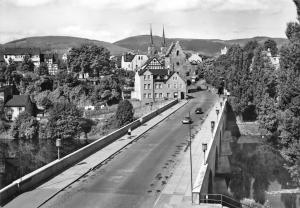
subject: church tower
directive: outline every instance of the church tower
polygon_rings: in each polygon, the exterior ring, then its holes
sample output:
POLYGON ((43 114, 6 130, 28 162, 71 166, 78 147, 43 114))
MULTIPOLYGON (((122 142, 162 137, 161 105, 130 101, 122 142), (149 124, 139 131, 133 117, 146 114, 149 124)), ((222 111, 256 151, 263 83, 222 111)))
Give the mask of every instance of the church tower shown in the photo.
POLYGON ((148 56, 153 57, 155 54, 155 49, 153 40, 152 31, 152 27, 150 23, 150 43, 148 47, 148 56))
POLYGON ((166 54, 167 48, 165 37, 164 25, 163 27, 162 41, 161 46, 161 54, 164 55, 166 54))

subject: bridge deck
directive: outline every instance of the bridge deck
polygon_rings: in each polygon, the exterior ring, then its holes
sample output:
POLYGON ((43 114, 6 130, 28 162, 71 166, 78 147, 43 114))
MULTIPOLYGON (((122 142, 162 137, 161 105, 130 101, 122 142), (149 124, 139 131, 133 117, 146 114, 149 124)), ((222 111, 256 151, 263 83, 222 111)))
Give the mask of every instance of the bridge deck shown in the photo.
MULTIPOLYGON (((190 154, 188 149, 179 165, 177 167, 173 175, 170 179, 166 186, 157 200, 154 208, 162 208, 166 207, 170 208, 189 207, 222 207, 219 205, 213 204, 199 205, 193 204, 192 206, 191 199, 191 187, 190 164, 190 154)), ((202 149, 202 143, 208 143, 208 149, 206 155, 210 149, 211 141, 212 140, 211 123, 212 120, 216 121, 217 117, 215 110, 216 108, 220 109, 220 102, 216 102, 212 109, 203 123, 200 130, 193 139, 192 143, 192 147, 193 185, 193 189, 197 189, 199 184, 199 171, 205 168, 204 163, 204 155, 202 149)))

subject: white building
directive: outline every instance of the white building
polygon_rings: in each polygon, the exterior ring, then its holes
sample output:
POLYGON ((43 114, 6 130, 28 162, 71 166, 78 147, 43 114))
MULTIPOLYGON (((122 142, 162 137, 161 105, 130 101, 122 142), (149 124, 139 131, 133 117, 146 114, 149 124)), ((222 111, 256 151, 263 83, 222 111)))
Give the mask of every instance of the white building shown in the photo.
POLYGON ((228 50, 226 46, 222 49, 221 50, 221 55, 226 55, 228 50))
POLYGON ((9 64, 9 60, 11 59, 15 62, 23 62, 26 56, 28 56, 31 60, 35 66, 35 67, 39 67, 41 60, 41 53, 40 49, 36 48, 5 48, 3 53, 5 62, 8 64, 9 64))
POLYGON ((127 53, 122 56, 121 64, 121 68, 122 68, 126 70, 133 71, 137 71, 141 69, 141 67, 145 64, 148 59, 147 55, 141 54, 133 54, 127 53))
POLYGON ((189 62, 194 65, 202 63, 202 57, 201 57, 197 54, 192 54, 188 59, 189 62))

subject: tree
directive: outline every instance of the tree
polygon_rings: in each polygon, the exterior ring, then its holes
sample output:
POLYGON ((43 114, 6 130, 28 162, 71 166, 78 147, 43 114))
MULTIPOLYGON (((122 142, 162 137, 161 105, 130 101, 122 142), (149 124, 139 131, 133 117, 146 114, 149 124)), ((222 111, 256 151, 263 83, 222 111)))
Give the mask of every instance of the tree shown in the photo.
POLYGON ((264 44, 264 49, 266 50, 270 50, 272 56, 276 56, 278 52, 277 44, 273 39, 269 39, 265 41, 264 44))
POLYGON ((35 67, 33 63, 28 55, 27 54, 24 58, 24 59, 21 65, 21 71, 28 71, 32 72, 34 71, 34 67, 35 67))
POLYGON ((38 135, 39 124, 37 120, 27 112, 21 112, 14 122, 11 128, 11 134, 14 138, 19 139, 36 139, 38 135))
POLYGON ((133 111, 133 107, 131 103, 127 100, 122 100, 118 105, 118 107, 115 115, 118 128, 133 121, 134 112, 133 111))
POLYGON ((87 45, 83 45, 79 48, 72 48, 69 53, 68 60, 68 64, 70 68, 73 72, 77 72, 88 73, 90 77, 99 77, 99 75, 106 75, 110 74, 110 54, 108 50, 106 48, 97 46, 92 44, 91 45, 85 44, 87 45))
POLYGON ((54 103, 52 108, 49 113, 50 114, 49 121, 47 125, 48 133, 52 139, 58 139, 56 138, 65 139, 73 138, 80 134, 81 130, 81 125, 82 111, 77 108, 76 106, 71 103, 65 102, 61 103, 54 103))
POLYGON ((36 72, 39 76, 48 75, 49 75, 48 68, 47 64, 45 62, 41 62, 39 67, 37 68, 36 72))

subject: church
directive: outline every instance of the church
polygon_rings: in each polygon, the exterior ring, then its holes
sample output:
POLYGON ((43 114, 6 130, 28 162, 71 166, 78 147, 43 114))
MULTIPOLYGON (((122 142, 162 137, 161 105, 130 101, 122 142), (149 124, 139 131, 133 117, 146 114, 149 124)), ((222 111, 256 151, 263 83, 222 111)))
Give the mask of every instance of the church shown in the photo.
POLYGON ((131 95, 131 97, 143 101, 147 103, 154 102, 158 100, 169 99, 185 99, 187 92, 187 81, 186 77, 189 76, 190 68, 189 62, 183 50, 178 41, 175 43, 171 43, 168 49, 167 46, 164 28, 163 26, 163 32, 160 50, 156 49, 153 39, 152 32, 152 28, 150 25, 150 39, 147 53, 148 59, 145 63, 140 69, 136 71, 135 76, 135 83, 134 90, 131 95))

